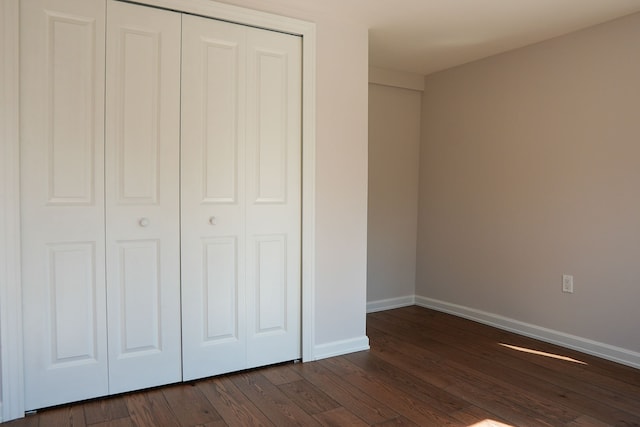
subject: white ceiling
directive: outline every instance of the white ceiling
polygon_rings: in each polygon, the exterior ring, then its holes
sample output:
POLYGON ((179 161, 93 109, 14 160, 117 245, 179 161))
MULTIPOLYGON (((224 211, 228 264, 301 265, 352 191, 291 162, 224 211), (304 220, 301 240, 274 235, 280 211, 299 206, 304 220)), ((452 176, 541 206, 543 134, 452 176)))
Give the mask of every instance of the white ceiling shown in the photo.
POLYGON ((343 0, 338 3, 341 10, 362 21, 369 29, 369 61, 371 66, 394 70, 426 74, 534 43, 640 11, 640 0, 343 0))

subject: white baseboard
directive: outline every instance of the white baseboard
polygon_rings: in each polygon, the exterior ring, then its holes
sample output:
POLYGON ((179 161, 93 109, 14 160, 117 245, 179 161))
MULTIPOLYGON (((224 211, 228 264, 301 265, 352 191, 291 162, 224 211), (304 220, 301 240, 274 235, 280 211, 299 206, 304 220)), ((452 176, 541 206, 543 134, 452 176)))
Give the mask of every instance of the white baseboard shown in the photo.
POLYGON ((408 306, 415 305, 415 295, 411 295, 407 296, 399 297, 387 299, 368 302, 366 307, 367 313, 370 313, 408 306))
POLYGON ((318 360, 360 351, 369 350, 369 340, 367 336, 363 336, 363 337, 333 342, 314 346, 314 360, 318 360))
POLYGON ((626 365, 636 368, 640 368, 640 353, 603 343, 530 324, 494 314, 459 305, 420 296, 415 296, 416 305, 436 310, 464 318, 529 337, 575 350, 626 365))

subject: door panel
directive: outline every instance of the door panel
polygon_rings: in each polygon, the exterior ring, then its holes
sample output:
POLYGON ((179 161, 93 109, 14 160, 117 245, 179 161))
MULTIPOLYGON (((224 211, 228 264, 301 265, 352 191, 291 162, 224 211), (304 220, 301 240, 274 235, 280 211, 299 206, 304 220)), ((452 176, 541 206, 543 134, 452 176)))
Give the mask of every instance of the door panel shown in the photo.
POLYGON ((203 84, 202 88, 206 90, 202 115, 207 120, 203 123, 204 145, 203 143, 204 175, 203 201, 207 203, 237 203, 238 167, 238 101, 239 69, 239 45, 231 40, 207 39, 201 39, 198 44, 202 52, 202 58, 201 69, 203 84))
POLYGON ((275 236, 259 236, 255 237, 256 261, 254 268, 256 272, 255 287, 256 304, 254 308, 256 318, 255 335, 286 331, 287 321, 286 303, 287 295, 286 268, 286 251, 284 234, 275 236))
POLYGON ((252 136, 256 151, 256 171, 255 175, 256 203, 284 203, 286 196, 287 166, 287 110, 289 106, 287 98, 287 56, 281 52, 266 51, 254 48, 251 52, 250 66, 254 67, 257 78, 251 81, 252 87, 251 95, 255 103, 255 112, 249 125, 254 125, 252 136))
POLYGON ((94 330, 96 311, 95 278, 96 261, 95 256, 95 246, 91 243, 66 243, 48 245, 48 259, 47 274, 49 281, 48 298, 51 302, 51 329, 52 365, 58 366, 64 363, 68 366, 82 364, 88 362, 96 362, 96 351, 98 347, 97 337, 94 330))
POLYGON ((120 296, 120 338, 118 358, 123 358, 132 355, 142 356, 142 353, 154 353, 162 351, 161 326, 159 321, 162 310, 160 296, 162 292, 160 278, 161 274, 160 257, 160 240, 142 240, 136 241, 130 240, 116 243, 119 256, 116 262, 115 269, 118 274, 108 280, 116 281, 120 296))
POLYGON ((179 207, 180 45, 181 21, 177 13, 109 0, 107 35, 106 162, 106 244, 109 356, 109 393, 115 393, 181 381, 180 325, 179 207))
POLYGON ((96 36, 96 24, 93 17, 79 16, 56 11, 46 10, 46 41, 47 45, 46 74, 49 107, 47 120, 49 143, 48 169, 49 173, 49 205, 91 204, 94 199, 93 177, 95 172, 93 166, 94 142, 93 137, 94 118, 92 114, 95 97, 93 91, 96 81, 94 69, 98 46, 91 42, 96 36))
POLYGON ((220 238, 204 239, 203 244, 204 253, 203 260, 204 269, 203 276, 204 285, 203 306, 205 331, 204 340, 208 342, 216 342, 235 341, 239 339, 238 328, 238 297, 237 293, 238 285, 237 279, 238 273, 237 239, 232 237, 222 237, 220 238))
POLYGON ((245 70, 244 27, 189 15, 183 15, 182 117, 181 218, 182 237, 183 377, 187 380, 243 369, 245 365, 246 328, 245 319, 245 245, 243 231, 244 207, 244 163, 238 160, 244 158, 244 91, 245 70))
POLYGON ((25 386, 25 406, 27 410, 105 395, 108 391, 104 264, 104 156, 104 51, 105 13, 103 0, 31 0, 21 2, 20 98, 22 249, 25 386))
MULTIPOLYGON (((109 90, 115 92, 118 98, 116 108, 112 113, 118 115, 117 122, 119 134, 113 136, 113 140, 108 142, 116 145, 117 156, 115 180, 118 204, 156 204, 160 192, 158 176, 161 147, 159 137, 160 128, 161 74, 160 58, 163 41, 166 46, 167 40, 160 40, 162 30, 152 29, 141 29, 117 21, 108 27, 116 33, 108 33, 112 38, 107 41, 116 44, 114 48, 118 63, 113 80, 117 86, 109 86, 109 90)), ((114 4, 109 7, 110 19, 119 19, 112 13, 125 5, 114 4)))
POLYGON ((246 237, 252 248, 247 253, 247 305, 248 309, 247 368, 301 358, 301 104, 301 38, 279 33, 247 27, 247 105, 251 106, 247 111, 246 163, 247 167, 246 214, 246 237))

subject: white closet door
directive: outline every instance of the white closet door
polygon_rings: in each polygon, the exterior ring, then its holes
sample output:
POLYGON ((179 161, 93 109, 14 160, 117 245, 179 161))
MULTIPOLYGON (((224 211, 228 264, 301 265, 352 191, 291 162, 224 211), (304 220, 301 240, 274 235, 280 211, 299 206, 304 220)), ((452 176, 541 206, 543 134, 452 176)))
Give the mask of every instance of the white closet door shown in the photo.
POLYGON ((104 63, 105 0, 29 0, 20 2, 21 27, 20 78, 21 124, 22 261, 25 371, 25 406, 27 410, 104 395, 108 393, 104 250, 104 155, 104 63))
POLYGON ((179 188, 180 124, 180 58, 181 16, 177 13, 109 0, 107 35, 106 157, 106 256, 109 362, 109 390, 111 394, 181 381, 179 188))
POLYGON ((246 205, 247 275, 247 368, 301 358, 301 94, 301 37, 252 28, 247 28, 247 91, 246 174, 247 180, 245 200, 246 205))
POLYGON ((185 380, 300 358, 300 197, 301 163, 300 110, 301 88, 300 76, 301 42, 299 38, 192 16, 183 16, 182 116, 182 292, 183 314, 183 374, 185 380))
POLYGON ((183 365, 183 376, 186 380, 244 369, 246 349, 245 274, 244 206, 245 190, 245 117, 245 64, 245 27, 183 14, 182 119, 182 153, 181 182, 183 365))

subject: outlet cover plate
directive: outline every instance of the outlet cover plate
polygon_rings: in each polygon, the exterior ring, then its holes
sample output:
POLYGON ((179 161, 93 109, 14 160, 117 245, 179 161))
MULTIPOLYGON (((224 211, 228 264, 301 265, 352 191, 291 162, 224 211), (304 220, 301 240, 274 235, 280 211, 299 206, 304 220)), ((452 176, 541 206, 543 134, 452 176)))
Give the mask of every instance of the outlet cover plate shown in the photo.
POLYGON ((562 276, 562 291, 566 293, 572 293, 574 292, 573 283, 573 276, 571 275, 566 275, 566 274, 562 276))

